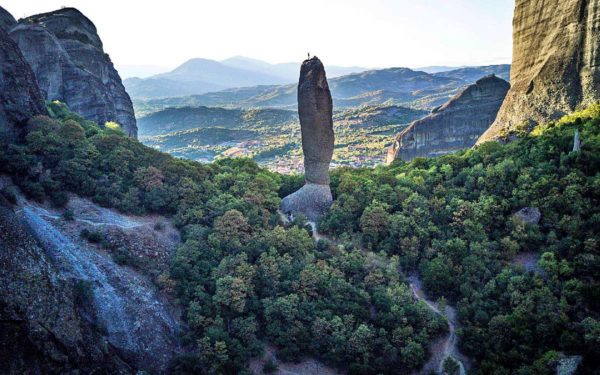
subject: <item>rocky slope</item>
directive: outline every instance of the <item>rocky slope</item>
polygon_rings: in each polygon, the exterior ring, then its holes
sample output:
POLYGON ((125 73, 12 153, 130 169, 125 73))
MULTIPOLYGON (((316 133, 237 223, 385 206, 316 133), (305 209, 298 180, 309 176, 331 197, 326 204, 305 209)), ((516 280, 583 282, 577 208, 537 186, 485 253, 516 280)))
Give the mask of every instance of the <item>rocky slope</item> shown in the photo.
POLYGON ((585 106, 600 100, 600 35, 597 31, 600 27, 600 0, 560 0, 540 1, 516 0, 513 24, 513 60, 511 74, 511 88, 494 124, 481 137, 477 143, 505 136, 514 131, 529 131, 534 124, 557 119, 581 106, 585 106))
MULTIPOLYGON (((27 201, 18 195, 16 205, 11 205, 0 195, 0 280, 0 346, 0 366, 10 374, 31 373, 69 373, 76 370, 85 373, 135 373, 139 370, 155 373, 164 373, 170 360, 178 350, 176 335, 178 323, 170 306, 145 277, 127 267, 117 265, 102 249, 80 238, 80 228, 97 231, 110 243, 120 240, 119 233, 140 243, 152 243, 153 251, 172 251, 176 242, 153 234, 151 220, 130 218, 96 206, 84 200, 74 198, 68 206, 77 214, 74 221, 66 222, 58 212, 27 201)), ((140 259, 151 257, 129 242, 119 241, 140 259)), ((0 183, 6 185, 4 178, 0 183)))
POLYGON ((397 136, 393 145, 389 150, 387 157, 388 163, 397 158, 408 160, 418 157, 435 156, 473 146, 479 137, 490 125, 494 120, 510 86, 508 82, 492 75, 481 79, 457 95, 444 105, 435 109, 429 116, 414 122, 397 136))
POLYGON ((93 23, 75 8, 64 8, 53 12, 32 16, 22 20, 10 30, 10 35, 17 43, 35 73, 39 85, 46 100, 59 100, 65 102, 71 109, 88 119, 101 124, 111 121, 119 123, 126 134, 136 138, 137 128, 132 103, 108 55, 104 52, 102 43, 93 23))
POLYGON ((28 119, 38 114, 46 114, 45 106, 33 73, 15 42, 11 39, 5 31, 0 26, 0 138, 5 140, 18 135, 28 119))

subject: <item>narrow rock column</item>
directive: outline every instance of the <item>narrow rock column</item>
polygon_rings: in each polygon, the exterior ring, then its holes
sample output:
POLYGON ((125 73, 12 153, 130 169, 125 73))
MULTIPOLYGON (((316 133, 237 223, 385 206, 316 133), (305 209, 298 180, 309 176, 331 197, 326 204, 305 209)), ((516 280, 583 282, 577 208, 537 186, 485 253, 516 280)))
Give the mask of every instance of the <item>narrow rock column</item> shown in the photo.
POLYGON ((316 220, 332 205, 332 196, 330 188, 329 165, 333 156, 334 140, 332 113, 332 100, 326 77, 324 66, 316 56, 303 62, 301 69, 298 90, 298 107, 302 137, 302 145, 304 156, 305 178, 305 185, 298 191, 284 198, 282 202, 282 212, 295 214, 303 214, 311 220, 316 220))
POLYGON ((573 145, 573 152, 577 152, 581 150, 581 144, 582 144, 579 131, 577 128, 575 131, 573 145))

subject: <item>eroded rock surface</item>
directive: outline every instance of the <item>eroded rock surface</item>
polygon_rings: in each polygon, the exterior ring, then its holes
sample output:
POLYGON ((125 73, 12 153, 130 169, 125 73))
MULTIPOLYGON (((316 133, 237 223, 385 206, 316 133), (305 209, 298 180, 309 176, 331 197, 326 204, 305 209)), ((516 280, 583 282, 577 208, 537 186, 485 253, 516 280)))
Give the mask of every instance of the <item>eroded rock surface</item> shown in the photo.
MULTIPOLYGON (((82 239, 76 231, 69 231, 70 227, 79 223, 92 226, 97 222, 84 216, 68 223, 39 205, 27 201, 19 196, 17 204, 12 206, 0 196, 0 304, 0 367, 9 374, 34 373, 91 373, 106 374, 137 373, 142 370, 154 374, 165 373, 170 360, 179 352, 178 335, 179 323, 171 305, 146 278, 128 267, 117 265, 108 254, 82 239)), ((123 225, 116 213, 110 215, 102 214, 100 226, 123 225)))
POLYGON ((4 29, 5 31, 9 29, 17 23, 14 17, 7 11, 1 7, 0 8, 0 29, 4 29))
POLYGON ((397 158, 405 160, 410 160, 416 157, 428 157, 437 156, 473 146, 482 133, 486 131, 493 122, 510 87, 509 83, 495 76, 491 75, 481 79, 458 94, 442 106, 433 110, 431 114, 415 122, 398 134, 392 147, 388 151, 387 160, 388 164, 397 158))
POLYGON ((282 211, 292 213, 302 213, 310 219, 315 220, 328 209, 332 202, 332 197, 330 188, 329 165, 333 156, 334 139, 332 113, 333 109, 331 96, 323 63, 316 57, 304 61, 301 67, 300 78, 298 88, 298 107, 302 138, 302 145, 304 156, 305 177, 306 185, 296 192, 283 199, 282 204, 282 211))
POLYGON ((46 114, 44 102, 32 71, 15 42, 11 39, 5 31, 0 27, 0 139, 6 140, 18 135, 29 118, 39 114, 46 114))
POLYGON ((546 1, 516 0, 513 24, 513 59, 511 73, 511 88, 494 124, 481 136, 478 143, 507 136, 516 131, 528 131, 536 124, 558 119, 582 106, 586 106, 600 100, 600 0, 550 0, 546 1))
POLYGON ((10 30, 10 35, 17 43, 34 72, 45 99, 63 101, 74 111, 86 118, 102 125, 110 121, 120 124, 125 133, 133 137, 137 137, 137 127, 132 103, 108 55, 104 52, 102 43, 92 22, 75 8, 65 8, 53 12, 32 16, 22 20, 10 30))

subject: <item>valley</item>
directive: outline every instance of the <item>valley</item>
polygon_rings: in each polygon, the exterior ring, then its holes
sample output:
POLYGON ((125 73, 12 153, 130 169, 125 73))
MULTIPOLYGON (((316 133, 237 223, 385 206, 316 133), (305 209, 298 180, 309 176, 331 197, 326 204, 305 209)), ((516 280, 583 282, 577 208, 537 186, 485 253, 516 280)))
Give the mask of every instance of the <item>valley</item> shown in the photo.
MULTIPOLYGON (((149 146, 177 156, 203 162, 210 162, 220 157, 251 157, 262 165, 280 173, 302 173, 303 169, 296 111, 296 85, 262 86, 231 89, 195 96, 145 100, 133 96, 140 129, 140 140, 149 146)), ((442 104, 466 86, 489 74, 496 74, 508 80, 509 65, 464 68, 431 74, 403 68, 397 68, 362 72, 330 79, 335 111, 334 120, 337 138, 332 166, 371 167, 385 163, 386 149, 392 145, 393 137, 414 121, 426 116, 433 108, 442 104)))
POLYGON ((13 14, 0 6, 0 372, 4 374, 229 375, 267 374, 426 375, 598 375, 600 367, 600 57, 600 0, 494 1, 460 7, 443 0, 325 3, 314 0, 291 1, 274 5, 243 1, 164 4, 72 0, 81 7, 48 8, 28 0, 5 0, 13 14), (117 66, 172 66, 146 78, 120 76, 117 66), (270 62, 244 57, 237 53, 263 55, 270 62), (422 68, 393 67, 398 63, 422 68))

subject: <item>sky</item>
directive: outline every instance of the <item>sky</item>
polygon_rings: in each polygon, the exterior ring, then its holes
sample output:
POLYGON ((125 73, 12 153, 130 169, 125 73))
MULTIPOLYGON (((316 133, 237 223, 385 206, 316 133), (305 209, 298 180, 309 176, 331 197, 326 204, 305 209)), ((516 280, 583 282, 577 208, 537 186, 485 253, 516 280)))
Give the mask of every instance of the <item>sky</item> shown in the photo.
POLYGON ((419 67, 435 65, 459 66, 510 63, 512 46, 512 14, 515 0, 168 0, 2 0, 2 6, 18 18, 57 9, 65 6, 76 7, 95 23, 105 48, 115 64, 122 69, 161 71, 172 68, 191 58, 199 57, 219 60, 238 55, 259 59, 273 63, 302 61, 308 52, 319 57, 326 64, 372 68, 395 67, 419 67))

